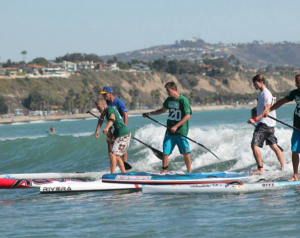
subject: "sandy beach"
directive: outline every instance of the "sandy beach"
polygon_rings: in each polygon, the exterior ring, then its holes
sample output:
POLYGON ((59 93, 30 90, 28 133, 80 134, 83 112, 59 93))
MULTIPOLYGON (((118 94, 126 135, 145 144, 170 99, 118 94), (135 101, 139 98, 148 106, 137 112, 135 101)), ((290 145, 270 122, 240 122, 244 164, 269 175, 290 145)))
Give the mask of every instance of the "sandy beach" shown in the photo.
MULTIPOLYGON (((27 122, 38 121, 52 121, 63 120, 76 119, 80 119, 93 118, 93 116, 87 113, 83 113, 85 114, 62 115, 58 115, 36 116, 18 116, 11 118, 0 118, 0 124, 25 123, 27 122)), ((196 106, 192 107, 193 112, 194 111, 205 111, 216 110, 231 109, 252 108, 256 105, 240 105, 236 106, 230 105, 216 105, 214 106, 196 106)), ((129 110, 128 113, 130 115, 136 115, 153 110, 154 109, 149 109, 151 110, 129 110)), ((94 114, 99 115, 99 112, 94 114)))

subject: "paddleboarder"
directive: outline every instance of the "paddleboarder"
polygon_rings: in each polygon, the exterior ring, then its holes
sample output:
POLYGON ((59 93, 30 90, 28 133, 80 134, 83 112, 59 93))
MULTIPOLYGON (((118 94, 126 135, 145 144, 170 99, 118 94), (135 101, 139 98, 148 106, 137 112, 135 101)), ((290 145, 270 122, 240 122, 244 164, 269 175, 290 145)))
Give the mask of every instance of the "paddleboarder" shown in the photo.
MULTIPOLYGON (((122 100, 118 98, 113 95, 113 90, 111 87, 107 86, 105 86, 100 93, 106 101, 107 105, 107 106, 116 108, 117 109, 123 120, 125 125, 127 126, 128 122, 128 114, 127 109, 125 104, 122 100)), ((112 145, 115 139, 112 132, 108 132, 106 142, 107 140, 108 147, 108 151, 110 151, 112 147, 112 145)), ((127 151, 122 157, 123 161, 127 162, 127 151)))
MULTIPOLYGON (((131 135, 129 130, 124 123, 121 116, 118 111, 118 110, 112 107, 108 107, 106 102, 104 98, 99 98, 95 103, 98 109, 101 114, 100 118, 104 119, 105 116, 108 122, 103 130, 103 134, 109 134, 109 130, 113 135, 115 139, 112 144, 111 149, 109 149, 110 166, 111 174, 115 173, 115 169, 117 164, 123 174, 126 172, 123 161, 120 157, 126 153, 129 147, 131 135), (113 132, 109 129, 113 126, 114 129, 113 132)), ((99 130, 103 123, 103 120, 99 120, 97 126, 95 134, 95 138, 98 139, 99 137, 99 130)))
POLYGON ((292 160, 293 166, 293 170, 294 174, 293 175, 288 181, 297 181, 299 180, 298 171, 299 160, 300 146, 300 134, 299 129, 295 130, 296 128, 300 128, 300 74, 296 74, 298 75, 295 75, 295 85, 297 88, 289 93, 288 95, 277 102, 268 110, 266 110, 262 112, 262 116, 266 116, 270 115, 272 116, 273 111, 277 109, 283 105, 284 104, 292 101, 295 100, 297 105, 296 106, 294 113, 293 125, 295 128, 292 135, 291 142, 292 160))
MULTIPOLYGON (((260 114, 264 111, 269 110, 271 106, 273 101, 273 97, 270 91, 266 88, 265 83, 265 79, 263 75, 259 74, 252 78, 253 85, 255 89, 260 91, 257 101, 257 114, 260 115, 248 120, 247 123, 251 124, 258 123, 254 132, 253 137, 251 143, 251 147, 255 159, 257 164, 257 169, 250 172, 252 174, 263 174, 264 172, 262 160, 261 153, 259 148, 262 148, 265 141, 275 153, 281 166, 282 170, 284 165, 284 160, 282 152, 277 145, 277 139, 274 133, 275 133, 274 128, 277 122, 269 118, 264 117, 264 116, 260 114)), ((274 110, 271 115, 276 118, 276 112, 274 110)))
POLYGON ((165 86, 166 91, 169 96, 164 102, 162 108, 155 111, 150 112, 141 114, 145 117, 152 115, 159 115, 164 113, 169 110, 169 115, 167 119, 167 125, 171 130, 167 129, 166 132, 163 143, 163 152, 164 153, 162 170, 166 172, 168 169, 168 159, 174 148, 176 144, 177 145, 181 154, 183 155, 188 172, 192 173, 191 164, 190 151, 190 147, 187 138, 173 133, 178 132, 185 136, 187 136, 189 129, 189 121, 192 111, 188 99, 182 95, 177 92, 177 85, 173 82, 168 82, 165 86))

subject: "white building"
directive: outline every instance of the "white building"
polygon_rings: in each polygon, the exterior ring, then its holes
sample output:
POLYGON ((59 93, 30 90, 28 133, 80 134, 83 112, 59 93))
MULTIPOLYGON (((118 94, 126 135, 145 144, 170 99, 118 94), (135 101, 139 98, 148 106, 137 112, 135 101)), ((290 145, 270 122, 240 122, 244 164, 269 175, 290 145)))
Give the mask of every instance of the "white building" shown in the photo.
POLYGON ((85 69, 94 70, 94 65, 93 61, 82 61, 77 64, 77 69, 85 69))
POLYGON ((69 72, 73 71, 77 71, 77 64, 72 62, 67 61, 63 61, 63 64, 64 70, 69 72))

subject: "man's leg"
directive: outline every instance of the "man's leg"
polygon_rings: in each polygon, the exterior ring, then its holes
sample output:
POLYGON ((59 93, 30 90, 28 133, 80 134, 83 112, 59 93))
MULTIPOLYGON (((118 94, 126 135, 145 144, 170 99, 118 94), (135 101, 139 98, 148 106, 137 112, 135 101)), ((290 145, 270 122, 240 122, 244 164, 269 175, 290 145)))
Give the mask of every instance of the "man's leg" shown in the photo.
POLYGON ((163 172, 167 172, 168 168, 168 159, 169 155, 168 154, 164 154, 163 157, 162 165, 163 169, 163 172))
POLYGON ((118 166, 122 173, 126 173, 126 172, 123 160, 122 161, 121 155, 125 155, 123 154, 128 150, 130 143, 131 134, 129 134, 122 137, 116 138, 112 146, 112 148, 111 150, 116 160, 116 162, 118 165, 118 166))
POLYGON ((167 172, 168 168, 168 160, 169 156, 172 152, 175 146, 175 144, 172 138, 173 136, 166 134, 163 143, 163 157, 162 164, 163 172, 167 172))
POLYGON ((190 149, 189 144, 186 138, 184 137, 176 137, 176 142, 180 152, 183 155, 184 159, 187 169, 187 170, 190 174, 192 171, 191 166, 190 149))
POLYGON ((284 159, 283 154, 282 152, 278 146, 276 145, 278 144, 272 144, 274 145, 270 145, 270 147, 275 153, 279 162, 280 162, 281 168, 282 169, 283 169, 285 161, 284 163, 284 159))
POLYGON ((112 145, 109 141, 107 141, 108 149, 108 153, 110 161, 110 169, 111 173, 114 173, 115 171, 116 166, 116 162, 112 152, 111 153, 112 145), (112 172, 112 168, 114 167, 114 171, 113 169, 114 172, 112 172))
POLYGON ((255 159, 257 164, 258 169, 256 170, 251 171, 250 173, 253 174, 260 174, 264 173, 264 171, 262 161, 261 154, 258 146, 254 145, 251 145, 251 146, 253 153, 255 159))
POLYGON ((191 161, 190 154, 188 153, 183 153, 183 155, 187 169, 187 170, 190 174, 192 172, 191 165, 191 161))
POLYGON ((114 174, 115 172, 116 167, 117 163, 117 159, 115 155, 114 154, 110 152, 109 154, 110 156, 109 155, 110 159, 110 170, 111 174, 114 174))
POLYGON ((299 180, 298 173, 299 157, 299 153, 297 152, 292 151, 292 157, 293 169, 294 173, 293 177, 288 180, 289 181, 297 181, 299 180))
POLYGON ((122 173, 126 173, 125 167, 124 166, 124 162, 123 161, 119 155, 113 155, 116 157, 116 161, 118 165, 118 166, 120 169, 122 173))
POLYGON ((126 162, 127 162, 127 152, 125 152, 122 157, 123 161, 126 162))

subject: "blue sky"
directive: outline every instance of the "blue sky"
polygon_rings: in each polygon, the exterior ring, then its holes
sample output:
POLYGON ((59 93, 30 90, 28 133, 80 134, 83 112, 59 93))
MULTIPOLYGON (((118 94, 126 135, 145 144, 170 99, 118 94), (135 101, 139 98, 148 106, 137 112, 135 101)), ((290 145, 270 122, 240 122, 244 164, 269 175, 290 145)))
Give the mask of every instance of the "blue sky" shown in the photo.
POLYGON ((9 58, 13 61, 22 61, 21 51, 26 50, 27 54, 26 62, 38 57, 44 57, 49 60, 70 53, 93 53, 99 56, 124 52, 141 49, 157 45, 171 44, 178 40, 198 37, 209 43, 238 43, 251 42, 255 40, 262 40, 266 42, 293 41, 300 41, 300 26, 299 22, 300 0, 186 0, 116 0, 112 1, 94 0, 53 0, 49 1, 41 0, 24 1, 20 0, 0 1, 0 53, 1 61, 6 62, 9 58))

